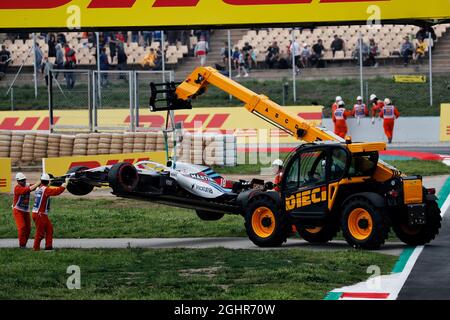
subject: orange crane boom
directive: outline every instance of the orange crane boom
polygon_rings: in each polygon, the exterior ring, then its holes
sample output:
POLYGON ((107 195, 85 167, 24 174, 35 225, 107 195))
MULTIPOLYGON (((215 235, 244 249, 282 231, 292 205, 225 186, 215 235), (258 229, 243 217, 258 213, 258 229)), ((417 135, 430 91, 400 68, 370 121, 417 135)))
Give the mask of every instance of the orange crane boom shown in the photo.
MULTIPOLYGON (((287 112, 279 105, 265 96, 256 93, 220 73, 216 69, 209 67, 198 67, 177 87, 175 93, 177 99, 188 102, 207 91, 208 85, 212 85, 228 93, 245 104, 244 106, 247 110, 282 130, 287 132, 298 139, 306 142, 331 141, 346 143, 350 152, 354 153, 386 150, 386 143, 382 142, 366 143, 352 143, 350 138, 345 140, 338 136, 328 129, 319 127, 300 117, 292 115, 287 112)), ((400 173, 395 168, 380 160, 376 171, 373 178, 379 181, 385 181, 400 173)))

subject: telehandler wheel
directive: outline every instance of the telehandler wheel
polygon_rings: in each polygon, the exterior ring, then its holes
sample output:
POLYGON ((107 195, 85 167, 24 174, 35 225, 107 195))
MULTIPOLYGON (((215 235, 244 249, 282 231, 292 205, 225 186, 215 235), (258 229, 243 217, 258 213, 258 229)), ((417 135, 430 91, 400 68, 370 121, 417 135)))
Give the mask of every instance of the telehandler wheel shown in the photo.
POLYGON ((432 240, 439 234, 439 230, 441 227, 441 222, 442 218, 440 214, 440 210, 437 203, 434 201, 430 201, 426 203, 426 224, 418 226, 409 226, 406 221, 395 221, 393 225, 394 232, 401 241, 409 245, 415 246, 419 245, 423 245, 430 242, 432 240))
POLYGON ((224 215, 223 213, 207 212, 209 211, 196 210, 196 213, 199 218, 204 221, 216 221, 221 219, 224 215))
MULTIPOLYGON (((94 186, 82 181, 69 181, 68 186, 67 184, 67 189, 71 194, 79 196, 83 196, 89 194, 94 188, 94 186)), ((80 166, 76 166, 74 167, 73 167, 67 172, 68 174, 89 169, 88 167, 80 166)))
POLYGON ((248 203, 245 218, 245 226, 248 237, 254 244, 260 247, 274 247, 281 246, 287 239, 291 231, 291 226, 288 222, 286 216, 282 214, 274 201, 266 196, 257 196, 248 203))
POLYGON ((370 249, 376 249, 383 245, 389 234, 390 226, 386 213, 381 209, 376 207, 368 200, 364 198, 354 198, 347 203, 344 207, 341 222, 343 234, 347 242, 355 248, 370 249))
POLYGON ((308 228, 300 225, 296 225, 296 229, 301 237, 308 242, 313 243, 326 243, 332 240, 336 235, 339 230, 339 224, 335 222, 335 223, 330 222, 323 226, 312 228, 308 228))

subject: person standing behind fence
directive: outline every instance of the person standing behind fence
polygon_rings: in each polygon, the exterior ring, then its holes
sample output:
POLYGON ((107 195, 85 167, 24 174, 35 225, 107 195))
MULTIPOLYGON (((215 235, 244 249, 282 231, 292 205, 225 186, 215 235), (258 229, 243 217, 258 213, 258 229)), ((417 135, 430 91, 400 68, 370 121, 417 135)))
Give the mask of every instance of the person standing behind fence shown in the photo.
POLYGON ((395 106, 394 106, 389 98, 384 99, 384 106, 381 111, 380 113, 380 117, 383 118, 383 128, 389 144, 392 143, 394 127, 395 120, 400 116, 400 114, 395 106))
MULTIPOLYGON (((124 48, 123 42, 119 42, 117 48, 117 55, 118 59, 117 70, 124 70, 126 69, 127 61, 127 56, 125 51, 124 48)), ((124 73, 120 73, 119 75, 119 79, 121 79, 126 80, 126 76, 124 73)))
POLYGON ((295 40, 294 42, 290 41, 289 51, 294 57, 294 63, 297 76, 300 71, 300 67, 302 66, 301 61, 301 51, 300 46, 295 40))
POLYGON ((363 98, 360 96, 357 97, 357 102, 354 106, 352 113, 352 116, 356 118, 357 118, 358 124, 360 123, 360 119, 365 117, 368 116, 369 112, 367 107, 363 102, 363 98))
POLYGON ((104 46, 101 50, 100 59, 100 71, 102 71, 100 75, 101 79, 101 85, 102 87, 106 85, 107 85, 108 81, 108 74, 109 73, 105 72, 109 70, 109 62, 108 57, 106 53, 106 49, 104 46))
POLYGON ((75 51, 68 46, 68 44, 64 44, 65 58, 65 68, 69 72, 66 72, 66 78, 67 88, 69 89, 73 89, 75 84, 75 74, 74 72, 70 72, 69 70, 74 70, 77 62, 75 51))
POLYGON ((42 71, 44 75, 46 85, 48 88, 50 75, 53 70, 53 64, 49 61, 49 57, 45 55, 42 64, 42 71))
MULTIPOLYGON (((61 44, 57 44, 55 47, 56 49, 56 53, 55 66, 57 70, 62 70, 64 67, 64 52, 63 52, 61 44)), ((59 75, 59 74, 57 71, 54 75, 55 79, 57 79, 59 75)))
POLYGON ((200 40, 196 45, 195 48, 195 56, 199 58, 200 58, 200 65, 203 66, 204 66, 206 62, 206 58, 208 53, 208 44, 205 40, 205 37, 201 35, 200 40))
POLYGON ((241 69, 244 73, 244 77, 248 77, 249 75, 246 68, 246 64, 245 53, 243 49, 240 50, 239 60, 239 64, 238 75, 235 77, 241 77, 241 69))
POLYGON ((40 70, 41 68, 43 57, 43 53, 38 43, 36 43, 35 48, 35 62, 36 70, 40 70))

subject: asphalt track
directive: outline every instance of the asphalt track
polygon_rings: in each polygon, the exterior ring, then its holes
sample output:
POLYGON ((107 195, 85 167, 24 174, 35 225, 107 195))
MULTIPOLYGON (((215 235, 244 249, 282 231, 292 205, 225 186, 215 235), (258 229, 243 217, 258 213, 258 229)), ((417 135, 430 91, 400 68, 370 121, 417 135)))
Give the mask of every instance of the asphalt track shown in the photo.
POLYGON ((402 289, 399 293, 398 300, 450 300, 450 208, 447 208, 447 211, 443 213, 444 215, 440 232, 437 238, 423 249, 402 289))

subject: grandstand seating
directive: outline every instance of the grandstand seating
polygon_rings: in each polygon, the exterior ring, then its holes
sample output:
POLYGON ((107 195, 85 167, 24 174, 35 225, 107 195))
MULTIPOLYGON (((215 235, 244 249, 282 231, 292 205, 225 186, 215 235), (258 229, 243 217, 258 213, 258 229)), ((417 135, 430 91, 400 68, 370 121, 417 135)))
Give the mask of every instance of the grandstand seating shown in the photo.
MULTIPOLYGON (((322 39, 325 48, 329 49, 335 35, 339 36, 344 40, 346 52, 337 52, 333 59, 331 50, 324 52, 324 59, 329 60, 347 60, 352 58, 352 54, 356 48, 358 39, 360 33, 367 45, 372 37, 378 45, 380 53, 379 58, 384 58, 395 57, 394 52, 399 52, 403 40, 405 36, 410 36, 413 40, 420 27, 409 25, 384 25, 380 26, 353 25, 349 26, 329 26, 317 27, 312 30, 308 29, 299 30, 298 28, 294 32, 295 41, 302 45, 305 43, 311 47, 318 39, 322 39)), ((289 45, 289 41, 292 40, 292 29, 286 28, 269 28, 260 30, 249 30, 235 46, 242 48, 247 41, 253 47, 257 54, 257 62, 264 62, 267 48, 276 40, 280 50, 286 52, 289 45)), ((442 24, 434 27, 435 32, 438 40, 450 25, 450 24, 442 24)))
MULTIPOLYGON (((82 33, 65 33, 66 40, 70 47, 76 51, 76 55, 80 65, 95 65, 95 48, 88 41, 88 39, 82 38, 82 33)), ((18 39, 13 41, 8 39, 2 42, 11 53, 12 57, 11 66, 20 66, 23 62, 25 66, 33 66, 33 58, 31 50, 33 45, 33 39, 28 39, 25 41, 18 39)), ((165 44, 166 52, 166 64, 171 65, 175 65, 179 63, 181 59, 188 54, 189 50, 188 45, 182 45, 180 41, 175 45, 169 45, 167 41, 165 44)), ((139 64, 143 59, 147 49, 135 42, 123 44, 127 55, 129 64, 139 64)), ((37 41, 45 56, 48 52, 48 46, 43 39, 38 38, 37 41)), ((160 47, 160 42, 152 42, 150 47, 155 49, 160 47)), ((110 63, 117 64, 117 55, 110 63)), ((110 56, 110 50, 108 45, 105 52, 110 56)))
MULTIPOLYGON (((334 58, 330 49, 324 52, 324 60, 350 60, 357 45, 359 33, 361 33, 365 43, 369 44, 369 39, 373 38, 378 45, 380 53, 379 58, 385 59, 398 56, 403 38, 408 35, 413 40, 420 27, 409 25, 386 25, 370 27, 366 25, 352 25, 350 26, 328 26, 316 27, 312 30, 308 29, 303 30, 287 28, 268 28, 257 30, 248 30, 241 39, 232 46, 242 48, 246 42, 250 43, 255 50, 258 64, 264 62, 267 48, 271 45, 273 41, 277 41, 281 51, 287 52, 293 31, 295 40, 301 45, 305 43, 311 47, 319 38, 323 41, 325 48, 329 49, 335 33, 345 41, 346 52, 337 52, 334 58)), ((88 66, 95 65, 95 50, 81 32, 65 33, 67 43, 76 51, 79 64, 88 66)), ((33 44, 33 39, 21 40, 7 40, 3 42, 12 55, 11 66, 19 66, 23 63, 27 66, 32 66, 33 58, 31 51, 33 44)), ((174 45, 165 44, 165 59, 169 69, 178 66, 193 48, 197 42, 197 37, 191 36, 187 45, 182 45, 181 41, 174 45)), ((125 43, 125 51, 128 57, 128 64, 134 65, 142 61, 148 49, 135 42, 125 43)), ((450 24, 442 24, 434 27, 438 40, 446 31, 450 24)), ((37 40, 45 55, 48 51, 48 46, 43 38, 37 40)), ((160 42, 152 42, 150 48, 160 48, 160 42)), ((111 62, 114 66, 117 62, 116 57, 111 62)), ((109 49, 107 45, 106 52, 109 57, 109 49)))

